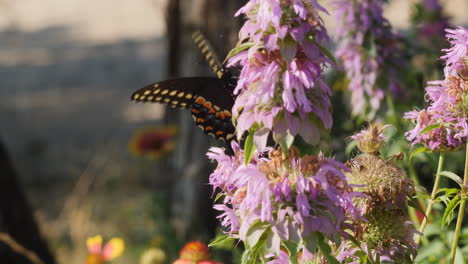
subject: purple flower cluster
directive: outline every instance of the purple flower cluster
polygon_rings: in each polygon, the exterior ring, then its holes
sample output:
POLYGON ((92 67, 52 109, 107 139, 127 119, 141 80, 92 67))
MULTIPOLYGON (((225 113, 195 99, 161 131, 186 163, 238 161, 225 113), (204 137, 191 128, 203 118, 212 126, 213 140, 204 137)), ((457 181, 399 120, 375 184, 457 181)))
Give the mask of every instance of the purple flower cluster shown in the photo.
POLYGON ((331 90, 322 78, 323 67, 327 64, 331 64, 330 60, 324 53, 320 44, 329 39, 318 12, 327 12, 316 0, 291 0, 287 1, 273 0, 251 0, 238 11, 236 15, 244 14, 247 19, 241 30, 239 35, 244 44, 251 43, 250 47, 230 58, 228 66, 241 65, 242 67, 235 93, 239 94, 233 108, 234 119, 237 120, 237 135, 239 139, 248 129, 255 128, 254 138, 258 149, 262 150, 265 146, 268 135, 272 132, 276 141, 282 140, 286 136, 300 134, 309 144, 316 144, 319 140, 319 128, 331 129, 332 124, 330 96, 331 90))
POLYGON ((269 149, 268 157, 263 157, 261 152, 256 152, 248 166, 244 162, 244 153, 236 143, 232 143, 235 154, 231 156, 226 155, 222 149, 212 147, 207 155, 210 159, 218 161, 218 167, 210 176, 210 183, 215 189, 219 189, 224 197, 223 204, 217 204, 214 208, 222 212, 219 217, 223 226, 227 228, 230 235, 237 237, 247 244, 247 248, 255 245, 249 245, 249 235, 258 232, 258 223, 261 223, 267 238, 267 244, 273 245, 271 250, 262 253, 280 256, 280 248, 282 241, 297 243, 300 249, 301 243, 305 244, 314 232, 320 232, 327 239, 342 235, 347 226, 346 222, 351 219, 359 219, 358 212, 351 202, 353 197, 358 194, 352 192, 343 171, 350 170, 341 163, 329 158, 325 158, 321 155, 298 157, 298 151, 292 147, 288 153, 288 157, 284 158, 280 150, 269 149))
POLYGON ((392 31, 388 21, 383 16, 382 6, 384 2, 383 0, 359 0, 355 1, 343 0, 334 0, 333 3, 336 8, 335 14, 337 22, 337 35, 339 44, 335 55, 343 61, 346 76, 349 80, 349 89, 352 93, 353 111, 354 114, 365 114, 368 110, 368 104, 373 112, 377 111, 385 94, 382 86, 377 83, 379 78, 385 77, 388 84, 388 88, 396 97, 400 92, 401 86, 396 77, 397 74, 396 69, 406 62, 400 57, 402 52, 398 44, 398 37, 392 31))
POLYGON ((468 30, 461 28, 445 30, 448 32, 447 37, 452 46, 450 49, 444 49, 446 55, 440 57, 446 61, 445 71, 445 80, 429 82, 429 86, 426 89, 426 97, 430 104, 427 109, 405 113, 405 118, 412 120, 415 124, 415 128, 406 133, 407 139, 413 144, 422 143, 432 150, 441 151, 448 151, 457 149, 460 146, 465 144, 468 136, 468 80, 464 79, 463 74, 468 71, 468 30))
MULTIPOLYGON (((459 26, 458 28, 454 29, 447 29, 448 34, 446 36, 452 47, 448 49, 443 49, 447 54, 441 57, 443 59, 446 61, 446 66, 444 69, 445 76, 446 78, 451 75, 455 75, 465 73, 468 69, 468 30, 459 26)), ((466 76, 463 77, 466 79, 466 76)))
POLYGON ((449 27, 449 18, 443 13, 443 9, 439 1, 440 0, 424 0, 422 4, 422 8, 424 12, 424 15, 420 25, 418 32, 422 39, 429 41, 433 38, 440 38, 444 33, 445 29, 449 27))

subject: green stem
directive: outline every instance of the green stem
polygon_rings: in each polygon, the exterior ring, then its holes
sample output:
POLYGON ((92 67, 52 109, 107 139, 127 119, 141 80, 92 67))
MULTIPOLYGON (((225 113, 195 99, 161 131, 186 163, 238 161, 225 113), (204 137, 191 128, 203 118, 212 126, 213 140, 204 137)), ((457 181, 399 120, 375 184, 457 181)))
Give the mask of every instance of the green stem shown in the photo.
POLYGON ((466 146, 465 161, 464 176, 463 185, 462 185, 460 194, 462 201, 461 201, 458 215, 454 238, 452 245, 450 256, 450 264, 453 264, 455 260, 455 257, 458 243, 461 231, 462 224, 464 216, 466 201, 465 197, 468 191, 468 141, 467 139, 466 146))
POLYGON ((398 118, 396 114, 396 111, 394 103, 393 97, 390 92, 389 94, 386 95, 386 101, 389 108, 389 111, 390 121, 394 127, 398 130, 399 130, 399 125, 398 118))
POLYGON ((430 199, 428 202, 427 208, 425 214, 425 216, 421 224, 419 231, 422 234, 418 236, 416 243, 419 245, 420 242, 423 236, 425 228, 427 224, 428 219, 432 211, 432 207, 435 203, 435 200, 439 186, 440 181, 441 177, 440 173, 442 170, 444 164, 445 158, 445 152, 440 152, 440 153, 436 177, 430 199))
MULTIPOLYGON (((416 213, 418 211, 422 208, 426 208, 427 204, 426 200, 421 197, 417 197, 416 200, 418 202, 419 208, 414 208, 410 207, 409 210, 410 218, 413 222, 418 224, 418 229, 419 227, 419 220, 416 213)), ((413 181, 415 184, 415 186, 419 186, 420 182, 417 174, 412 163, 408 163, 408 172, 410 177, 413 181)))

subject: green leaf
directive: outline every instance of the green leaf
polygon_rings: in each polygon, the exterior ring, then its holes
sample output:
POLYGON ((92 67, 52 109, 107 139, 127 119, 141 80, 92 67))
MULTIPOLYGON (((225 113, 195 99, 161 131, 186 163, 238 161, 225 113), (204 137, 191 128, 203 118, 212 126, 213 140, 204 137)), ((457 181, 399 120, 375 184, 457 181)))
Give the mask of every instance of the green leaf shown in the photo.
POLYGON ((426 259, 430 257, 438 257, 440 253, 444 251, 445 246, 443 242, 439 240, 435 240, 430 243, 429 243, 423 247, 421 247, 418 251, 417 258, 416 256, 415 263, 419 263, 424 264, 422 263, 427 263, 426 259))
POLYGON ((214 200, 214 204, 215 203, 220 199, 226 195, 222 193, 218 193, 215 198, 214 200))
POLYGON ((440 175, 444 176, 451 179, 457 183, 458 183, 461 188, 463 186, 463 182, 462 178, 457 175, 457 174, 447 171, 443 171, 439 173, 441 174, 440 175))
POLYGON ((246 140, 244 146, 244 162, 246 166, 249 164, 254 154, 255 149, 254 138, 254 133, 253 129, 250 129, 246 140))
POLYGON ((319 232, 318 237, 318 246, 321 252, 329 264, 340 264, 338 260, 331 254, 332 252, 330 247, 325 241, 324 237, 319 232))
POLYGON ((315 233, 311 233, 307 238, 306 236, 303 240, 304 245, 309 252, 314 253, 317 251, 318 247, 318 243, 319 237, 318 239, 317 233, 313 232, 315 233))
POLYGON ((426 217, 425 212, 422 210, 421 205, 419 205, 415 199, 412 199, 408 200, 408 206, 411 207, 417 211, 421 213, 426 217))
POLYGON ((298 252, 300 248, 298 243, 290 241, 283 241, 283 243, 282 243, 286 248, 288 250, 290 263, 293 264, 298 264, 298 252))
POLYGON ((215 247, 221 244, 223 244, 229 242, 233 240, 235 240, 235 238, 233 238, 226 234, 222 235, 220 235, 215 238, 208 246, 211 247, 215 247))
POLYGON ((258 221, 249 228, 246 235, 246 240, 245 242, 247 247, 251 248, 255 248, 260 241, 261 243, 261 238, 267 230, 269 230, 270 225, 266 223, 258 221))
POLYGON ((320 51, 336 65, 337 63, 336 59, 330 51, 326 48, 322 46, 312 38, 310 37, 308 38, 318 47, 320 51))
POLYGON ((460 202, 460 198, 459 195, 454 196, 452 199, 448 204, 445 210, 444 214, 442 218, 442 226, 446 225, 448 226, 452 220, 453 218, 454 211, 460 202))
POLYGON ((273 232, 268 232, 268 236, 266 239, 266 243, 265 247, 268 252, 271 252, 277 255, 280 253, 281 239, 278 234, 277 234, 273 232))
POLYGON ((354 140, 352 141, 346 146, 345 150, 345 154, 348 156, 350 156, 352 150, 357 146, 357 142, 354 140))
POLYGON ((423 152, 427 152, 425 153, 432 152, 429 149, 423 146, 418 148, 417 148, 413 151, 411 153, 409 157, 409 161, 411 162, 411 160, 413 157, 414 156, 419 153, 423 152))
POLYGON ((419 135, 421 135, 430 131, 441 127, 443 125, 439 124, 432 124, 434 125, 430 125, 425 128, 424 129, 420 131, 419 135))
POLYGON ((255 45, 255 43, 253 42, 245 42, 238 45, 233 49, 229 52, 225 59, 223 63, 224 63, 231 58, 241 52, 255 45))
POLYGON ((289 130, 287 130, 286 136, 279 142, 282 149, 282 150, 286 152, 292 145, 294 141, 294 136, 290 134, 289 130))
POLYGON ((255 263, 258 263, 257 259, 259 258, 259 254, 261 258, 265 254, 260 255, 260 253, 264 247, 264 246, 266 242, 266 236, 262 236, 260 240, 258 242, 252 249, 252 259, 255 260, 255 263))
POLYGON ((255 260, 252 256, 252 254, 251 250, 246 249, 243 254, 242 256, 241 263, 244 264, 255 264, 255 260))
POLYGON ((460 248, 458 247, 457 246, 455 257, 454 264, 466 264, 465 260, 464 262, 464 257, 462 253, 460 248))
POLYGON ((445 196, 453 196, 455 194, 459 193, 460 190, 456 188, 442 188, 437 191, 438 195, 440 193, 444 193, 445 196))

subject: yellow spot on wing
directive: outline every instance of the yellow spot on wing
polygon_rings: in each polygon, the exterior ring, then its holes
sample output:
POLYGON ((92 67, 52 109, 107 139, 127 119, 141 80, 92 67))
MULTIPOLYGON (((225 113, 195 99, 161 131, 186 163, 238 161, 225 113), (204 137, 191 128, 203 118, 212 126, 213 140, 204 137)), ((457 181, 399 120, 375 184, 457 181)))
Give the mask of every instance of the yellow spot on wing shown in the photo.
POLYGON ((179 98, 184 96, 184 92, 180 92, 177 96, 178 98, 179 96, 179 98))
POLYGON ((162 98, 163 97, 159 96, 155 98, 156 101, 160 101, 162 98))
POLYGON ((151 93, 151 91, 150 90, 146 90, 145 92, 144 90, 144 95, 147 95, 151 93))
POLYGON ((170 90, 166 89, 161 92, 162 95, 166 95, 169 91, 170 90))
POLYGON ((154 85, 155 88, 159 87, 159 84, 157 83, 155 84, 154 85))
POLYGON ((174 100, 170 102, 172 103, 170 104, 177 105, 179 102, 175 100, 174 100))
POLYGON ((193 97, 194 96, 190 93, 186 94, 185 98, 188 99, 192 99, 193 97))
POLYGON ((148 96, 148 100, 153 100, 154 97, 152 96, 148 96))
POLYGON ((152 93, 157 94, 159 93, 161 89, 159 88, 157 89, 152 93))
POLYGON ((135 94, 133 97, 134 100, 137 100, 139 98, 139 94, 135 94))
POLYGON ((167 103, 171 101, 170 100, 169 98, 165 98, 164 101, 165 102, 167 103))
POLYGON ((180 105, 182 107, 186 107, 187 103, 183 102, 181 102, 180 105))
POLYGON ((170 96, 174 96, 177 92, 175 89, 173 92, 172 90, 169 94, 170 96))

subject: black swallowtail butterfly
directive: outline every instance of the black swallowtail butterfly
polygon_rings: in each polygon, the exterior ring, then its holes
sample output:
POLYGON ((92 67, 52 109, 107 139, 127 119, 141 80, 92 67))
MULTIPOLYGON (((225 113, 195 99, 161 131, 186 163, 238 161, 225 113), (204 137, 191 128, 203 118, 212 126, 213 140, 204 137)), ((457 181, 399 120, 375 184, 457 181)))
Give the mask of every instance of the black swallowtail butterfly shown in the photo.
POLYGON ((214 77, 191 77, 168 80, 151 84, 136 91, 132 94, 131 99, 137 102, 152 102, 163 103, 173 107, 190 109, 193 118, 197 126, 201 128, 204 132, 217 138, 229 141, 233 139, 235 130, 231 117, 232 117, 231 110, 233 106, 235 98, 233 91, 237 81, 227 69, 220 64, 214 53, 212 48, 208 42, 200 32, 195 32, 192 36, 195 43, 199 48, 218 78, 214 77))

